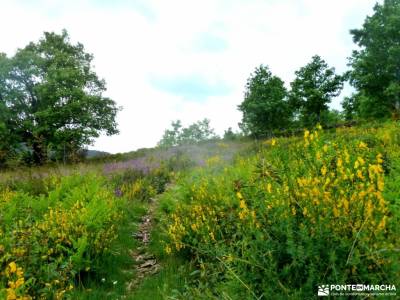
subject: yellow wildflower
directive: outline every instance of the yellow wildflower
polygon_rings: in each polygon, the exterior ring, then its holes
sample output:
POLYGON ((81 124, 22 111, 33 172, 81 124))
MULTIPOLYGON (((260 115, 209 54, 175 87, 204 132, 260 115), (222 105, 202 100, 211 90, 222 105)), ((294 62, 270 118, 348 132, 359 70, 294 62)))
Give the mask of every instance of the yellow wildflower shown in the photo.
POLYGON ((337 161, 337 165, 338 167, 342 167, 343 163, 343 161, 341 157, 339 157, 337 161))
POLYGON ((379 206, 382 208, 386 207, 385 206, 385 200, 382 195, 381 192, 380 193, 379 191, 375 193, 376 196, 379 202, 379 206))
POLYGON ((14 289, 10 288, 8 288, 7 291, 7 298, 5 299, 10 300, 16 300, 17 298, 16 294, 15 293, 14 289))
POLYGON ((359 166, 359 162, 357 161, 359 160, 355 161, 354 165, 354 169, 357 169, 359 166))
POLYGON ((308 211, 306 206, 305 208, 304 206, 303 211, 303 215, 306 216, 307 216, 308 211))
POLYGON ((345 159, 346 163, 349 163, 350 161, 350 156, 347 150, 344 151, 345 159))
POLYGON ((193 231, 197 231, 197 223, 196 225, 195 223, 191 225, 191 227, 193 231))
POLYGON ((245 209, 247 206, 244 200, 241 200, 240 203, 240 207, 241 209, 245 209))
POLYGON ((215 241, 215 237, 213 232, 210 232, 209 234, 212 240, 215 241))
POLYGON ((368 149, 367 143, 366 145, 364 142, 360 142, 358 146, 360 149, 368 149))
POLYGON ((328 185, 331 181, 332 180, 328 177, 327 177, 324 185, 328 185))
POLYGON ((326 143, 323 147, 323 151, 326 153, 328 150, 328 146, 326 143))
POLYGON ((335 206, 333 209, 333 213, 335 217, 338 217, 339 216, 339 212, 337 208, 335 206))
POLYGON ((378 225, 378 229, 383 230, 385 228, 386 224, 386 220, 387 216, 384 216, 378 225))
POLYGON ((247 213, 247 211, 245 210, 243 210, 239 212, 239 218, 242 220, 246 217, 247 213))
POLYGON ((267 185, 267 189, 268 193, 271 193, 272 191, 272 187, 271 183, 268 183, 267 185))
POLYGON ((326 175, 327 171, 327 169, 325 165, 323 165, 323 167, 321 169, 321 173, 324 177, 326 175))
POLYGON ((311 191, 312 195, 314 196, 318 196, 320 193, 317 187, 315 185, 311 191))
POLYGON ((317 151, 316 155, 316 159, 319 160, 321 159, 321 155, 320 151, 317 151))
POLYGON ((364 191, 360 191, 359 194, 359 199, 362 199, 368 194, 364 191))
POLYGON ((17 268, 17 269, 16 273, 19 278, 22 277, 23 277, 23 273, 22 268, 17 268))
POLYGON ((346 199, 344 199, 343 204, 344 207, 346 212, 349 210, 349 201, 346 199))
POLYGON ((384 182, 383 178, 379 178, 377 182, 377 186, 379 191, 383 191, 384 189, 384 182))
POLYGON ((366 211, 366 216, 368 217, 372 215, 373 209, 373 205, 370 199, 367 204, 366 211))
POLYGON ((15 283, 15 288, 17 288, 24 284, 24 278, 22 277, 23 278, 18 278, 16 282, 15 283))
POLYGON ((15 273, 17 271, 17 267, 15 262, 11 262, 9 265, 9 272, 11 273, 15 273))

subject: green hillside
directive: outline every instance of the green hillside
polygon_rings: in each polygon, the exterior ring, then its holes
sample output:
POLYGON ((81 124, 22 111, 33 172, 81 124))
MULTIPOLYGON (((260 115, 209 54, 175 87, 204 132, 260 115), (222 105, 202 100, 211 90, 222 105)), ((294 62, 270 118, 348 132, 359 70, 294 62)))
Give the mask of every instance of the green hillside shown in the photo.
POLYGON ((320 127, 299 136, 269 139, 262 142, 219 142, 153 151, 149 155, 122 162, 80 165, 78 174, 72 165, 63 169, 32 170, 15 180, 17 173, 2 175, 0 244, 2 273, 0 284, 3 297, 9 299, 28 299, 32 297, 86 299, 258 299, 273 297, 277 299, 304 299, 313 297, 320 283, 344 284, 351 282, 370 284, 396 283, 399 272, 398 251, 399 247, 400 143, 400 123, 390 122, 382 124, 325 131, 320 127))

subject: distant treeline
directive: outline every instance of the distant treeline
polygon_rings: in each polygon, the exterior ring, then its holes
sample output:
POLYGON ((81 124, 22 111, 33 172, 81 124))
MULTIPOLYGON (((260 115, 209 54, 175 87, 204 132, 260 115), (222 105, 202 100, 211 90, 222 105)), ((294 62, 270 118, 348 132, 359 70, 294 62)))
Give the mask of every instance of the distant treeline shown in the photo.
POLYGON ((336 74, 334 68, 329 66, 320 56, 314 55, 310 63, 295 72, 296 77, 290 84, 290 90, 286 89, 283 81, 277 76, 273 75, 267 66, 262 65, 256 68, 247 81, 244 100, 239 106, 239 110, 244 114, 240 126, 244 133, 259 136, 271 135, 277 131, 290 131, 294 129, 314 126, 318 123, 325 126, 334 126, 339 122, 362 119, 366 120, 391 118, 398 119, 400 115, 400 0, 385 0, 383 4, 376 4, 374 8, 374 14, 366 18, 362 28, 350 30, 354 43, 359 47, 352 54, 348 61, 349 70, 343 74, 336 74), (357 90, 354 94, 344 99, 342 103, 343 111, 331 110, 328 105, 334 97, 339 95, 346 80, 357 90))
MULTIPOLYGON (((115 118, 119 109, 114 101, 102 95, 105 90, 105 82, 96 75, 91 64, 93 56, 85 52, 82 43, 72 44, 65 29, 61 34, 44 32, 44 37, 36 43, 32 42, 11 57, 0 52, 0 168, 20 164, 41 164, 49 162, 72 162, 84 159, 88 152, 83 149, 102 133, 110 135, 118 132, 115 118)), ((348 60, 349 71, 339 75, 318 55, 313 56, 309 63, 295 72, 296 77, 288 90, 280 78, 272 74, 267 65, 262 65, 256 68, 247 81, 244 100, 237 108, 244 114, 239 125, 241 132, 235 132, 230 128, 225 131, 224 139, 232 139, 248 136, 257 138, 292 133, 302 128, 314 126, 318 123, 327 128, 355 120, 399 119, 400 112, 400 0, 385 0, 383 4, 375 4, 373 15, 366 18, 362 28, 349 31, 357 48, 348 60), (340 94, 345 82, 349 82, 356 91, 342 102, 343 111, 328 109, 332 99, 340 94)), ((172 123, 172 128, 166 130, 158 146, 167 147, 199 142, 218 138, 205 118, 184 128, 179 120, 172 123)))

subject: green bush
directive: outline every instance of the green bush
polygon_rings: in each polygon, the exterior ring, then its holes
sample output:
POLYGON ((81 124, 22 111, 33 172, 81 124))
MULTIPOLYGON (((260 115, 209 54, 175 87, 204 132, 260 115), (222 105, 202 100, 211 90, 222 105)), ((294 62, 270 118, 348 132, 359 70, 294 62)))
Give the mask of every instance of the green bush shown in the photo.
POLYGON ((164 218, 166 253, 176 252, 197 264, 199 270, 196 284, 191 287, 191 294, 234 299, 258 298, 262 296, 277 299, 297 298, 302 299, 315 297, 318 284, 342 284, 359 283, 372 284, 395 283, 400 267, 396 257, 399 246, 399 209, 394 194, 400 195, 400 185, 396 185, 399 174, 393 171, 385 172, 385 163, 389 161, 397 167, 400 145, 398 141, 399 124, 391 123, 376 129, 338 129, 334 134, 324 133, 319 129, 312 132, 305 131, 303 138, 274 139, 266 141, 257 154, 237 159, 234 165, 223 168, 198 170, 190 176, 180 181, 177 188, 166 193, 163 208, 173 213, 164 218))
POLYGON ((114 194, 109 191, 103 178, 90 174, 84 176, 78 175, 49 179, 48 193, 36 196, 20 191, 3 190, 0 195, 0 287, 0 295, 11 297, 14 295, 23 297, 60 298, 74 287, 74 283, 84 273, 91 272, 97 261, 107 254, 111 244, 116 237, 116 226, 121 215, 120 208, 124 200, 115 198, 114 194))

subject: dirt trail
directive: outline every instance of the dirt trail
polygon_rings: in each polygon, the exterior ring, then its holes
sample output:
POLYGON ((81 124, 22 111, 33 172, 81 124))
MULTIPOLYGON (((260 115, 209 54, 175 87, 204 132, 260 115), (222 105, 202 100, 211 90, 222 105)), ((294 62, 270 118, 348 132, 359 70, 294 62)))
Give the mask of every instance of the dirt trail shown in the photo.
POLYGON ((148 245, 150 241, 151 237, 151 232, 153 224, 154 211, 157 205, 157 197, 151 200, 147 213, 142 218, 137 231, 131 235, 140 242, 140 246, 135 249, 130 250, 130 254, 135 262, 135 276, 131 281, 127 283, 127 291, 130 292, 134 290, 146 277, 158 273, 161 267, 154 255, 149 252, 148 245))

